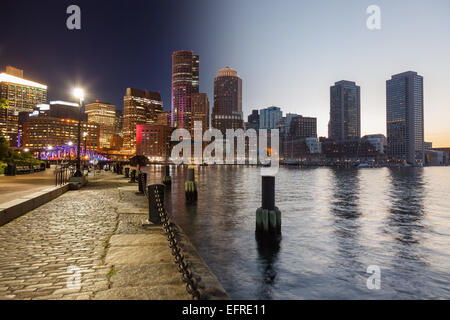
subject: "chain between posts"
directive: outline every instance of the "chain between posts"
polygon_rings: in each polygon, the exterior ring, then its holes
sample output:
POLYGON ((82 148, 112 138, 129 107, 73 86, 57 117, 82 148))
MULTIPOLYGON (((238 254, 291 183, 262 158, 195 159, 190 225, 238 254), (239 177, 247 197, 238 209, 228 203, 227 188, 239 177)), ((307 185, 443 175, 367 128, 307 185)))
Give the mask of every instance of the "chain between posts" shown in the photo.
MULTIPOLYGON (((172 254, 178 267, 178 271, 182 274, 182 279, 186 284, 186 289, 188 293, 192 296, 194 300, 200 300, 200 293, 198 289, 198 281, 193 277, 193 273, 190 269, 190 264, 185 257, 182 252, 177 239, 167 212, 164 208, 159 194, 155 188, 155 199, 162 225, 166 233, 170 246, 172 254)), ((148 198, 148 192, 146 187, 144 187, 145 193, 148 198)))

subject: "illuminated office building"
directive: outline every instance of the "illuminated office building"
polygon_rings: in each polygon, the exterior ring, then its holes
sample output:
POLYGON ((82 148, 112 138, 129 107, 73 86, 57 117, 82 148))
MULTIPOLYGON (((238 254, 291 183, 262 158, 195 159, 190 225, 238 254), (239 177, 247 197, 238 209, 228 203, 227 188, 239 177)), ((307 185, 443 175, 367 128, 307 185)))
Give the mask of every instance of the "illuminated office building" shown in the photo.
POLYGON ((115 134, 120 135, 122 135, 123 125, 123 114, 122 110, 118 109, 116 109, 115 116, 115 120, 114 124, 115 130, 115 134))
POLYGON ((335 85, 330 87, 330 118, 328 132, 329 130, 329 138, 338 141, 344 141, 358 139, 361 137, 361 127, 360 104, 360 87, 355 84, 355 82, 347 81, 340 81, 335 83, 335 85))
POLYGON ((208 97, 206 93, 193 93, 191 96, 192 110, 193 122, 202 122, 202 136, 205 131, 209 129, 210 125, 210 105, 208 97))
POLYGON ((387 124, 387 144, 388 156, 391 160, 401 162, 407 162, 413 165, 419 165, 424 164, 424 106, 423 83, 423 77, 414 72, 410 71, 391 76, 391 79, 386 81, 387 124))
POLYGON ((160 113, 159 112, 156 124, 166 125, 167 126, 171 126, 171 115, 170 111, 164 111, 160 113))
MULTIPOLYGON (((25 122, 23 126, 24 136, 24 147, 28 148, 32 151, 41 151, 49 147, 72 145, 76 145, 78 140, 78 121, 70 119, 62 119, 45 116, 30 116, 27 122, 25 122)), ((81 125, 81 133, 87 132, 82 135, 81 147, 94 151, 98 151, 99 128, 97 124, 93 123, 88 123, 82 120, 81 125)))
POLYGON ((137 155, 142 155, 148 157, 150 161, 166 161, 170 157, 171 145, 171 134, 173 129, 170 126, 157 124, 151 125, 137 125, 136 141, 137 155))
POLYGON ((100 132, 99 141, 99 149, 111 149, 111 140, 116 130, 116 108, 114 105, 96 100, 96 101, 85 106, 85 112, 88 118, 88 122, 96 123, 99 127, 100 132))
POLYGON ((50 101, 49 108, 48 110, 43 110, 46 109, 41 107, 43 106, 38 105, 38 108, 46 114, 51 117, 62 119, 67 119, 78 120, 81 115, 81 121, 88 121, 87 115, 82 112, 80 116, 80 108, 79 103, 74 102, 60 101, 50 101))
POLYGON ((9 140, 12 147, 21 147, 21 138, 19 132, 19 112, 33 112, 37 105, 46 103, 47 99, 47 86, 39 83, 24 79, 22 70, 8 66, 5 73, 0 73, 0 98, 8 101, 7 108, 0 108, 0 133, 9 140))
POLYGON ((185 128, 189 130, 192 125, 191 94, 199 92, 199 67, 200 61, 198 55, 194 55, 192 51, 181 50, 172 53, 172 86, 171 109, 171 122, 173 127, 185 128))
POLYGON ((136 152, 136 126, 143 124, 152 124, 156 123, 158 116, 162 111, 163 107, 160 92, 151 92, 147 90, 143 90, 128 88, 124 97, 123 135, 123 147, 124 151, 133 154, 136 152))
POLYGON ((238 75, 237 71, 227 67, 226 68, 219 70, 215 79, 214 80, 214 103, 212 115, 212 127, 221 130, 224 134, 227 129, 234 129, 243 128, 242 99, 242 80, 238 75))

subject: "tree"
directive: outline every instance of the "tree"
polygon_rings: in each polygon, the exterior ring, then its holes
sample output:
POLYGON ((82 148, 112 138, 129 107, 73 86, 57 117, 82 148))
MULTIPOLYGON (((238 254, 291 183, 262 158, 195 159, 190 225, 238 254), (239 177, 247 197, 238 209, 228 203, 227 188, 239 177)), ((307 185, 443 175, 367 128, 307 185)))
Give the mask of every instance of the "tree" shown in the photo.
POLYGON ((6 99, 2 98, 0 100, 0 108, 5 109, 9 108, 8 107, 8 103, 10 102, 6 99))
POLYGON ((1 134, 0 137, 0 160, 1 160, 5 159, 9 157, 9 143, 1 134))

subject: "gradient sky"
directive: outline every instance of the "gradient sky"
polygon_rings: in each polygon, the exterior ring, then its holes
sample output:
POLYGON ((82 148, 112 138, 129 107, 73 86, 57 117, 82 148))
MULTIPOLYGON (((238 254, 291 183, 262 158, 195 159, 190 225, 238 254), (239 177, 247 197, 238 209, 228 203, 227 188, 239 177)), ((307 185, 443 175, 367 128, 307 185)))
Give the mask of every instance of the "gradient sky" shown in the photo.
POLYGON ((0 68, 11 65, 23 68, 30 79, 49 84, 49 99, 70 99, 70 88, 80 82, 89 93, 88 100, 97 99, 109 101, 122 108, 125 87, 133 87, 161 92, 166 109, 170 109, 170 87, 171 51, 188 48, 200 55, 200 91, 207 92, 212 103, 213 81, 218 69, 228 66, 236 69, 243 80, 243 104, 245 118, 252 109, 258 109, 273 105, 280 106, 283 111, 318 117, 318 135, 326 136, 329 117, 329 88, 334 82, 345 79, 357 82, 361 87, 362 134, 385 133, 385 82, 391 75, 409 70, 416 71, 425 78, 425 140, 434 142, 434 146, 450 146, 450 23, 450 1, 446 0, 270 0, 244 0, 72 1, 61 0, 20 3, 8 0, 1 3, 7 15, 0 23, 0 68), (65 26, 66 15, 65 10, 70 3, 80 5, 82 12, 82 31, 68 31, 65 26), (382 30, 368 31, 366 8, 374 3, 381 8, 382 30))

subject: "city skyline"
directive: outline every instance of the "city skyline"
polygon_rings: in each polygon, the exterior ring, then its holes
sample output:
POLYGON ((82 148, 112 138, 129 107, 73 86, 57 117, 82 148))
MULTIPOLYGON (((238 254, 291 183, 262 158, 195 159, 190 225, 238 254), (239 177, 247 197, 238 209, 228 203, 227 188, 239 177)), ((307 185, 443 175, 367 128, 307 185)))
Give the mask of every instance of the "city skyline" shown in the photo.
MULTIPOLYGON (((77 49, 72 53, 64 54, 78 44, 89 44, 89 52, 97 63, 100 56, 92 51, 102 45, 109 49, 113 42, 121 43, 119 39, 106 39, 97 43, 99 32, 110 34, 123 25, 110 25, 111 31, 92 22, 93 18, 101 12, 98 6, 81 1, 80 6, 85 13, 83 22, 89 30, 89 36, 82 29, 78 35, 65 30, 57 31, 63 47, 55 65, 67 64, 68 75, 56 75, 50 69, 52 56, 46 56, 47 50, 41 49, 39 54, 28 55, 13 47, 13 38, 25 32, 20 28, 7 35, 0 45, 1 68, 11 65, 24 69, 31 80, 49 84, 49 98, 69 100, 69 90, 78 78, 85 85, 91 101, 98 99, 121 107, 121 99, 124 89, 131 86, 161 92, 165 111, 170 107, 170 70, 170 53, 183 49, 192 50, 201 57, 200 91, 208 94, 209 101, 213 101, 213 79, 217 71, 228 65, 238 71, 243 81, 243 107, 244 119, 254 109, 262 109, 273 105, 281 107, 284 112, 308 115, 318 118, 318 136, 327 136, 329 104, 328 88, 337 81, 344 79, 355 81, 361 88, 361 135, 380 133, 386 134, 386 101, 385 82, 391 75, 413 70, 424 76, 425 141, 432 141, 435 147, 450 146, 450 131, 444 119, 450 114, 449 80, 444 76, 450 68, 448 58, 450 47, 444 36, 450 27, 444 13, 450 5, 447 1, 434 1, 428 6, 421 6, 419 1, 399 1, 395 4, 379 0, 382 16, 382 30, 368 30, 366 25, 368 1, 353 1, 349 9, 337 3, 319 1, 315 4, 287 1, 279 8, 264 1, 247 20, 242 18, 255 6, 253 1, 233 7, 234 1, 214 5, 216 10, 210 10, 213 6, 203 1, 195 1, 184 13, 188 17, 199 17, 193 25, 194 35, 178 28, 177 13, 173 13, 167 20, 175 23, 171 31, 175 31, 173 38, 164 32, 156 37, 163 45, 160 49, 145 56, 139 52, 137 61, 123 60, 115 71, 121 80, 112 80, 111 71, 90 70, 93 62, 86 63, 86 54, 77 49), (223 27, 225 16, 234 16, 235 23, 227 29, 223 27), (280 23, 267 26, 259 23, 261 18, 271 19, 280 23), (261 49, 266 36, 271 37, 266 51, 261 49), (338 37, 339 41, 332 39, 337 34, 344 34, 348 37, 338 37), (98 84, 108 78, 105 88, 98 84), (61 77, 70 78, 71 73, 74 79, 60 81, 61 77), (41 68, 46 68, 50 74, 43 73, 41 68), (290 44, 289 39, 300 39, 290 44), (434 37, 426 37, 432 31, 434 37), (344 62, 336 65, 337 60, 344 62)), ((102 70, 124 55, 121 50, 113 51, 109 59, 97 67, 102 70)), ((125 8, 127 14, 146 14, 150 8, 138 3, 135 8, 125 8)), ((21 6, 15 6, 6 21, 14 25, 21 6)), ((19 13, 30 18, 48 8, 44 7, 19 13)), ((149 27, 147 25, 131 24, 122 33, 149 27)), ((45 14, 56 21, 58 5, 45 14)), ((47 30, 57 22, 47 22, 36 31, 47 30)), ((113 2, 109 19, 114 19, 113 9, 119 5, 113 2)), ((158 19, 164 20, 167 14, 163 7, 164 16, 158 19)))

